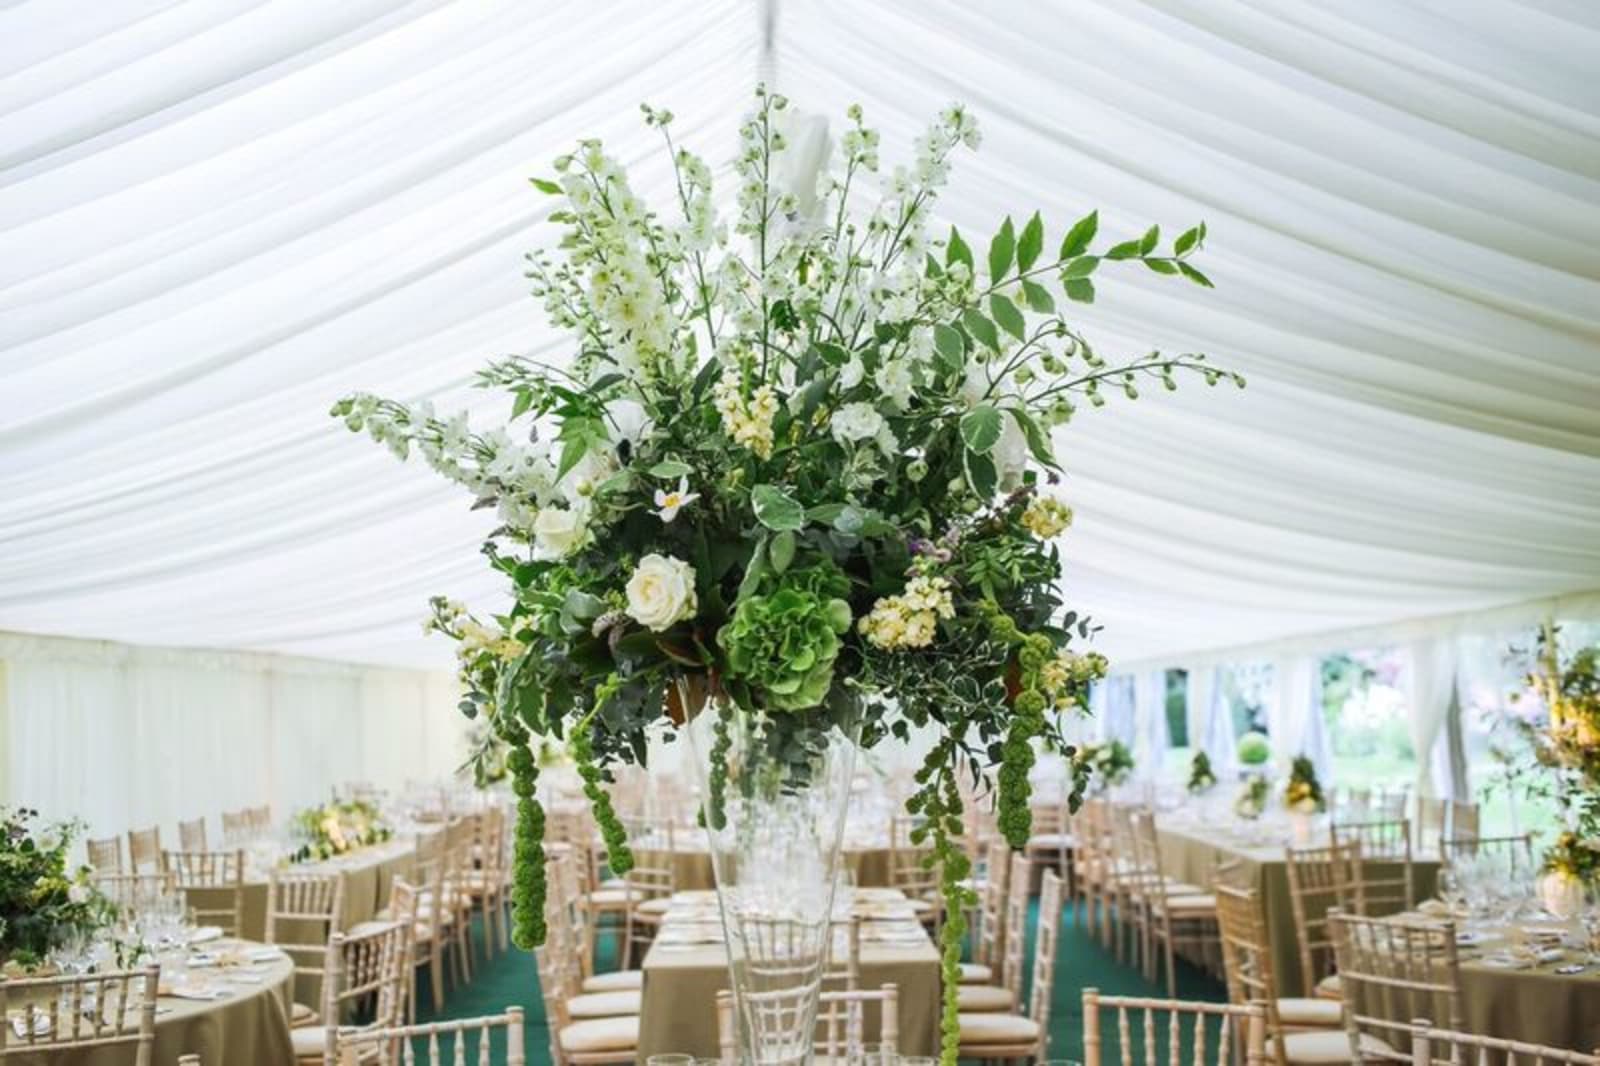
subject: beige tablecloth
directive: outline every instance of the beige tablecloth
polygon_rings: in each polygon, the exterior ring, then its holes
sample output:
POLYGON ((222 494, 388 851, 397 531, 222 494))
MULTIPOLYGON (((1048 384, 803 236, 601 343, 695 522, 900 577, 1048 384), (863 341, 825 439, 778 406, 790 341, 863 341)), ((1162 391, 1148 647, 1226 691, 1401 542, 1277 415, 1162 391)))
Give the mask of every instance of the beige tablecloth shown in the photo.
MULTIPOLYGON (((652 1054, 683 1053, 714 1059, 719 1053, 715 1009, 716 992, 730 987, 726 950, 722 944, 682 945, 655 944, 643 960, 644 977, 638 1061, 643 1062, 652 1054)), ((891 982, 897 984, 901 1054, 927 1057, 937 1053, 939 1004, 939 955, 931 939, 915 945, 874 943, 864 938, 861 948, 861 987, 872 988, 891 982)), ((876 1039, 878 1020, 871 1011, 868 1015, 868 1043, 876 1039)))
MULTIPOLYGON (((260 983, 229 982, 226 975, 242 971, 229 966, 191 970, 193 982, 214 982, 231 991, 226 1000, 200 1001, 164 996, 159 999, 152 1066, 174 1066, 181 1054, 199 1054, 204 1066, 287 1066, 293 1062, 289 1023, 293 966, 287 958, 258 965, 260 983)), ((135 1044, 48 1054, 25 1054, 14 1060, 17 1066, 131 1066, 135 1061, 135 1044)), ((220 942, 204 947, 215 952, 246 951, 261 945, 245 942, 220 942)))
MULTIPOLYGON (((1253 846, 1235 841, 1218 828, 1157 823, 1162 873, 1191 884, 1208 887, 1221 863, 1238 864, 1229 871, 1231 880, 1254 887, 1262 899, 1272 948, 1273 964, 1281 996, 1312 995, 1300 973, 1297 932, 1289 890, 1284 846, 1253 846)), ((1419 900, 1433 894, 1439 864, 1436 858, 1413 858, 1414 884, 1419 900)), ((1374 876, 1398 876, 1398 864, 1391 870, 1380 864, 1374 876)))

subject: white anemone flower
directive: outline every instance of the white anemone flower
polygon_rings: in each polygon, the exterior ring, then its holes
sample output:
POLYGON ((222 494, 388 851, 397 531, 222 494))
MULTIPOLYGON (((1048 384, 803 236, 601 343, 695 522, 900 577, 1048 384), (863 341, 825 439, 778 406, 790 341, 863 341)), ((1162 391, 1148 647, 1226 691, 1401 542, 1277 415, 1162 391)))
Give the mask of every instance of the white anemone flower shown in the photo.
POLYGON ((681 476, 677 489, 671 491, 655 490, 654 501, 657 507, 656 513, 665 524, 674 520, 680 509, 699 498, 699 494, 687 492, 687 480, 681 476))

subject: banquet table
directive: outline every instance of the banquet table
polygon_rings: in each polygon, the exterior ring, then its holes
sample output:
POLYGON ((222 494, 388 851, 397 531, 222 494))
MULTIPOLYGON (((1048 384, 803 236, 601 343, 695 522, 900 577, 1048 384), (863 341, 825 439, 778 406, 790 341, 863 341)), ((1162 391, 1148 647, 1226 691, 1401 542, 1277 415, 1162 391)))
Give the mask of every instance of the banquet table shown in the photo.
MULTIPOLYGON (((1312 995, 1300 972, 1297 932, 1289 890, 1286 854, 1289 839, 1259 842, 1271 830, 1258 824, 1232 825, 1183 820, 1176 815, 1158 819, 1158 839, 1162 873, 1193 885, 1209 886, 1221 866, 1228 865, 1230 880, 1253 887, 1262 900, 1272 951, 1274 971, 1281 995, 1312 995)), ((1414 888, 1419 900, 1433 895, 1439 863, 1436 856, 1413 857, 1414 888)), ((1378 863, 1375 876, 1386 877, 1398 874, 1398 864, 1378 863)))
MULTIPOLYGON (((715 1009, 716 992, 730 987, 726 951, 722 942, 698 941, 692 936, 676 939, 669 930, 680 921, 670 914, 644 959, 638 1062, 652 1055, 678 1053, 713 1059, 719 1055, 715 1009)), ((871 989, 891 982, 897 985, 901 1054, 927 1057, 937 1053, 939 994, 939 953, 925 932, 914 942, 896 936, 893 940, 874 939, 874 921, 864 916, 862 927, 860 984, 871 989)), ((874 889, 856 893, 857 906, 876 907, 905 897, 892 889, 874 889)), ((675 894, 674 904, 703 907, 702 913, 715 913, 714 895, 703 890, 675 894)), ((868 1043, 876 1037, 878 1018, 868 1012, 868 1043)))
MULTIPOLYGON (((1600 964, 1587 965, 1578 973, 1558 973, 1557 969, 1584 963, 1585 952, 1555 942, 1561 927, 1546 920, 1510 924, 1471 925, 1457 919, 1462 1022, 1468 1031, 1567 1049, 1590 1051, 1600 1047, 1600 964)), ((1434 900, 1405 916, 1412 920, 1435 920, 1445 909, 1434 900)), ((1391 1016, 1401 1012, 1390 1010, 1382 1012, 1391 1016)))
MULTIPOLYGON (((163 972, 155 1022, 155 1040, 151 1066, 173 1066, 181 1054, 198 1054, 205 1066, 283 1066, 294 1061, 289 1022, 294 974, 292 961, 280 952, 271 960, 254 961, 252 953, 266 953, 265 946, 251 941, 221 940, 198 947, 216 960, 205 966, 192 966, 182 979, 163 972), (198 992, 210 987, 227 993, 220 999, 194 999, 171 995, 172 991, 198 992)), ((29 1053, 5 1060, 18 1066, 132 1066, 137 1046, 129 1044, 67 1052, 29 1053)))
MULTIPOLYGON (((677 891, 699 891, 715 889, 715 879, 710 853, 702 841, 693 842, 677 842, 670 854, 663 849, 635 849, 639 866, 660 868, 670 865, 674 875, 673 885, 677 891)), ((844 845, 840 857, 850 872, 853 884, 870 887, 883 887, 892 884, 890 850, 886 842, 878 845, 844 845)))

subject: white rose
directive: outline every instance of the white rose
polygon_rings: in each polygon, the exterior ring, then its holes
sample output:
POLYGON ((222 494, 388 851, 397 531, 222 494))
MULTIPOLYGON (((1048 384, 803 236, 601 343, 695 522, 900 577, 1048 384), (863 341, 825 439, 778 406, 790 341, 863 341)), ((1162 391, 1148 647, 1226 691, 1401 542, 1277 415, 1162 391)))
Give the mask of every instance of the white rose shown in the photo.
POLYGON ((834 412, 830 420, 830 428, 835 438, 841 441, 859 441, 875 438, 885 426, 883 418, 870 403, 856 402, 845 405, 834 412))
POLYGON ((91 890, 87 884, 75 883, 68 888, 68 899, 71 904, 80 905, 89 902, 92 896, 91 890))
POLYGON ((577 511, 555 506, 541 508, 533 522, 536 558, 547 560, 564 558, 583 545, 588 533, 584 516, 577 511))
POLYGON ((641 558, 626 587, 627 613, 641 624, 655 631, 665 630, 677 622, 693 616, 698 607, 694 584, 695 576, 693 568, 687 563, 674 557, 648 553, 641 558))

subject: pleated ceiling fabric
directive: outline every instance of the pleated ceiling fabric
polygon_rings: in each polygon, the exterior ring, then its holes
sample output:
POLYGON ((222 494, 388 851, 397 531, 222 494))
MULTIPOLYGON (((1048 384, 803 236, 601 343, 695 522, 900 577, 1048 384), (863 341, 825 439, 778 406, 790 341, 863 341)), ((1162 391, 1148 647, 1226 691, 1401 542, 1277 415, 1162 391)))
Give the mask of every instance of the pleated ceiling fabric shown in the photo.
MULTIPOLYGON (((1600 70, 1600 8, 1567 0, 1324 4, 1234 0, 870 4, 785 0, 771 58, 779 86, 802 107, 834 115, 860 100, 894 157, 946 100, 965 99, 984 122, 984 149, 962 161, 942 212, 984 241, 1003 214, 1041 209, 1055 231, 1094 206, 1111 235, 1207 220, 1210 292, 1131 270, 1108 275, 1081 324, 1107 351, 1201 350, 1250 377, 1244 393, 1195 386, 1084 415, 1060 437, 1078 522, 1066 538, 1069 599, 1104 623, 1107 652, 1144 663, 1303 634, 1465 612, 1600 588, 1600 70)), ((490 522, 418 464, 406 467, 325 417, 329 402, 354 388, 504 413, 466 385, 485 358, 522 351, 559 361, 566 349, 525 293, 521 254, 550 240, 549 203, 525 182, 580 136, 601 136, 665 205, 667 160, 636 109, 646 99, 679 114, 679 139, 724 162, 759 63, 760 17, 755 3, 258 2, 62 4, 31 0, 0 14, 0 629, 163 644, 261 650, 408 666, 439 666, 449 649, 419 632, 426 596, 438 592, 490 607, 499 591, 475 549, 490 522)))

